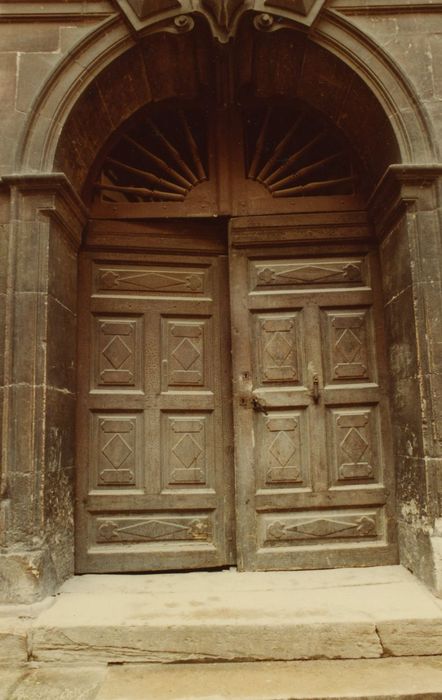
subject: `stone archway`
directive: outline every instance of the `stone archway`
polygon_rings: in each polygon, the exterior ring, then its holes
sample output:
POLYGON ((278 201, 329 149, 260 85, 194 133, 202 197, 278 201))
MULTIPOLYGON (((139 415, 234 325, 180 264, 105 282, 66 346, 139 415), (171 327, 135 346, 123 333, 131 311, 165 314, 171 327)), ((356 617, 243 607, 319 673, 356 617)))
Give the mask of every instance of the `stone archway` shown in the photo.
MULTIPOLYGON (((369 166, 373 191, 369 206, 382 242, 385 275, 387 331, 392 352, 390 358, 394 396, 394 435, 398 458, 398 473, 402 483, 398 504, 402 561, 433 586, 437 585, 438 570, 432 548, 439 544, 433 528, 439 514, 438 505, 433 495, 438 489, 440 418, 435 400, 436 383, 435 364, 436 333, 432 324, 429 343, 427 317, 438 274, 433 267, 438 255, 425 252, 430 245, 437 252, 437 224, 432 212, 436 207, 435 183, 440 171, 430 166, 434 151, 424 115, 405 80, 377 49, 362 39, 341 18, 328 15, 318 19, 312 39, 295 34, 294 43, 274 42, 282 48, 267 87, 257 80, 254 87, 265 96, 278 85, 281 92, 299 87, 293 65, 303 65, 300 97, 327 111, 348 76, 353 92, 342 113, 345 123, 357 125, 353 140, 369 166), (369 128, 374 124, 392 148, 378 149, 369 128), (363 130, 356 108, 362 94, 369 108, 363 130), (368 54, 375 69, 366 70, 359 56, 361 49, 368 54), (398 361, 401 347, 407 347, 408 366, 398 361), (395 161, 410 163, 412 168, 392 168, 383 173, 395 161), (290 69, 279 83, 284 54, 290 69), (411 218, 404 220, 404 200, 411 205, 411 218), (318 72, 323 78, 320 91, 313 89, 318 72), (422 226, 431 233, 422 249, 422 226), (399 107, 393 106, 388 92, 399 96, 399 107), (400 257, 403 264, 392 269, 390 262, 400 257), (407 415, 407 405, 422 407, 407 415), (303 59, 297 50, 304 44, 303 59), (411 371, 414 379, 406 382, 411 371)), ((5 182, 14 191, 18 237, 17 256, 23 244, 26 248, 25 224, 39 220, 41 260, 51 267, 55 260, 73 282, 62 292, 57 274, 43 288, 64 297, 71 316, 75 315, 74 285, 75 256, 87 212, 76 193, 80 191, 101 144, 130 113, 121 111, 109 122, 110 109, 120 104, 117 96, 123 82, 133 85, 134 66, 140 65, 141 43, 135 45, 123 25, 115 22, 79 48, 76 56, 89 55, 91 60, 75 62, 72 56, 40 95, 21 150, 17 170, 28 173, 60 170, 72 180, 73 192, 63 176, 5 178, 5 182), (99 127, 93 137, 82 129, 90 107, 99 127)), ((32 463, 33 475, 26 490, 35 506, 25 525, 21 522, 18 502, 11 529, 17 542, 23 542, 26 553, 10 557, 14 577, 18 571, 29 584, 26 596, 43 595, 72 571, 70 517, 72 501, 72 470, 60 475, 55 468, 60 459, 72 464, 71 409, 66 406, 73 401, 71 342, 61 340, 48 345, 48 354, 39 362, 38 339, 35 343, 32 382, 41 388, 22 398, 7 391, 7 404, 27 417, 31 434, 37 436, 36 414, 42 418, 44 440, 32 439, 26 459, 32 463), (45 385, 48 367, 69 368, 56 384, 70 396, 45 414, 48 394, 45 385), (64 436, 62 454, 57 444, 59 429, 64 436)), ((179 53, 170 48, 170 43, 183 41, 194 56, 191 34, 171 38, 163 34, 145 40, 146 45, 162 44, 173 60, 179 53)), ((11 418, 9 437, 9 467, 13 483, 20 452, 11 418)), ((157 90, 195 90, 195 82, 176 79, 157 83, 157 90)), ((47 318, 45 301, 36 294, 30 313, 32 319, 47 318)), ((67 321, 53 317, 45 326, 48 336, 56 337, 55 327, 67 321)), ((135 87, 126 103, 130 112, 140 107, 135 87)), ((20 350, 11 333, 8 340, 19 365, 20 350)), ((148 80, 149 98, 160 99, 148 80)), ((251 64, 256 65, 259 51, 265 62, 265 49, 262 45, 251 64)), ((265 35, 269 51, 276 33, 265 35)), ((250 42, 243 36, 243 47, 249 58, 250 42)), ((14 282, 20 288, 20 269, 14 282)), ((196 27, 203 36, 206 28, 196 27)), ((254 82, 249 74, 247 86, 254 82)), ((35 283, 40 291, 41 278, 35 283)))
POLYGON ((249 100, 244 104, 224 106, 221 113, 211 103, 176 101, 143 107, 105 146, 93 171, 89 229, 82 245, 80 282, 77 542, 79 571, 159 570, 229 565, 235 562, 233 502, 236 482, 236 547, 239 565, 250 568, 306 568, 395 562, 394 467, 389 442, 389 423, 379 286, 372 235, 365 213, 369 179, 360 158, 333 123, 300 101, 249 100), (214 233, 211 218, 220 218, 219 192, 231 191, 222 213, 233 218, 229 249, 222 223, 214 233), (232 432, 230 412, 232 379, 236 388, 233 403, 235 418, 232 432), (245 349, 251 336, 259 349, 258 355, 245 349), (268 418, 252 421, 253 410, 259 407, 268 418), (252 463, 256 487, 244 481, 252 463), (266 552, 254 552, 253 538, 260 539, 266 552), (230 347, 228 295, 231 299, 232 351, 230 347), (231 268, 230 289, 224 265, 227 255, 231 268), (233 374, 226 359, 232 352, 233 374), (238 311, 250 305, 250 315, 238 311), (232 442, 236 474, 233 480, 232 442), (243 504, 256 502, 252 510, 243 504))

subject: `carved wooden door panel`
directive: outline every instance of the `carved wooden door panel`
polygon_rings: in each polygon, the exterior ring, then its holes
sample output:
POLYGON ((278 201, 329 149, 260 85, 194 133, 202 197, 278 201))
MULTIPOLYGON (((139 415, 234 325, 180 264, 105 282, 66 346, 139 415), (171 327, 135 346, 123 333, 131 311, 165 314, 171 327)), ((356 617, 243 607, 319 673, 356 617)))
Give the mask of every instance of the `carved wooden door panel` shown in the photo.
POLYGON ((221 307, 227 297, 225 256, 107 253, 84 252, 80 270, 80 317, 78 447, 77 571, 84 572, 169 570, 214 567, 232 563, 232 475, 231 463, 230 386, 228 316, 221 307))
POLYGON ((303 233, 284 231, 285 241, 277 244, 278 231, 249 231, 236 220, 231 231, 231 263, 237 519, 239 566, 244 569, 293 569, 386 564, 396 562, 395 532, 393 525, 393 468, 391 456, 384 356, 375 255, 366 244, 344 245, 288 245, 287 240, 303 233))

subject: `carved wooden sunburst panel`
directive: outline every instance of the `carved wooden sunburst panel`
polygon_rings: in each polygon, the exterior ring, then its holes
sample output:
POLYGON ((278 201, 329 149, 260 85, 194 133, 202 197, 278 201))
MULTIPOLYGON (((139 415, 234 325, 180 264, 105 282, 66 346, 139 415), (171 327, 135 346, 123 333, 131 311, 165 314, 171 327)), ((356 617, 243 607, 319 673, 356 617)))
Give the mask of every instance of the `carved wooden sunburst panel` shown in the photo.
POLYGON ((138 116, 137 121, 120 135, 105 157, 100 175, 95 184, 96 190, 101 193, 101 200, 107 202, 182 202, 195 186, 207 180, 209 176, 207 153, 207 117, 200 111, 191 111, 173 106, 164 110, 145 112, 138 116))
POLYGON ((172 103, 145 108, 116 135, 102 157, 100 170, 94 184, 95 202, 102 209, 113 205, 113 212, 121 210, 127 216, 135 216, 135 210, 143 216, 204 216, 218 214, 289 212, 299 199, 338 196, 342 197, 355 196, 360 189, 361 171, 356 158, 341 132, 317 112, 297 102, 284 101, 268 104, 255 101, 250 107, 231 106, 229 110, 172 103), (220 208, 221 192, 231 191, 231 201, 220 208))
POLYGON ((337 129, 328 123, 317 114, 298 105, 277 104, 248 110, 244 115, 244 128, 246 168, 247 178, 263 185, 272 197, 277 198, 330 195, 347 195, 355 193, 357 178, 353 156, 337 129))

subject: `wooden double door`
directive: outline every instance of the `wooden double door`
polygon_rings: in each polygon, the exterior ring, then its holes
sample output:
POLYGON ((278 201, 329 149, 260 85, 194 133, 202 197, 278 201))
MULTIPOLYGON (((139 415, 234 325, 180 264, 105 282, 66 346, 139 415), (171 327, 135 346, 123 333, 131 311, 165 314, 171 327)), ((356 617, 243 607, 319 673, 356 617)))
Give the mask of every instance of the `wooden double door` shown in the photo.
POLYGON ((77 572, 181 570, 237 565, 241 570, 319 568, 395 563, 396 555, 393 503, 393 480, 380 298, 375 251, 363 240, 337 244, 320 238, 309 243, 302 231, 254 230, 240 223, 231 227, 229 251, 219 234, 170 236, 147 235, 143 250, 83 251, 80 269, 77 536, 77 572))

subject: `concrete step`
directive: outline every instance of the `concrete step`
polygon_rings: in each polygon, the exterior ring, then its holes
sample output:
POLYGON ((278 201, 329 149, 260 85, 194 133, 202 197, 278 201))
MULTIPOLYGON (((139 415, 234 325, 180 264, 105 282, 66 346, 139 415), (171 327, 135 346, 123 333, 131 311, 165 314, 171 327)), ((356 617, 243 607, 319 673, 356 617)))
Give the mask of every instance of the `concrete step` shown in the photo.
POLYGON ((342 661, 317 661, 198 664, 154 664, 146 665, 130 664, 118 666, 63 666, 45 665, 30 670, 0 671, 0 700, 274 700, 437 700, 442 699, 442 657, 422 658, 400 658, 342 661))
POLYGON ((435 598, 403 568, 394 566, 361 569, 303 572, 239 573, 233 571, 141 576, 78 576, 66 584, 52 607, 42 612, 31 625, 28 638, 28 656, 37 661, 57 663, 127 662, 288 661, 300 659, 372 659, 389 657, 442 655, 442 602, 435 598))

